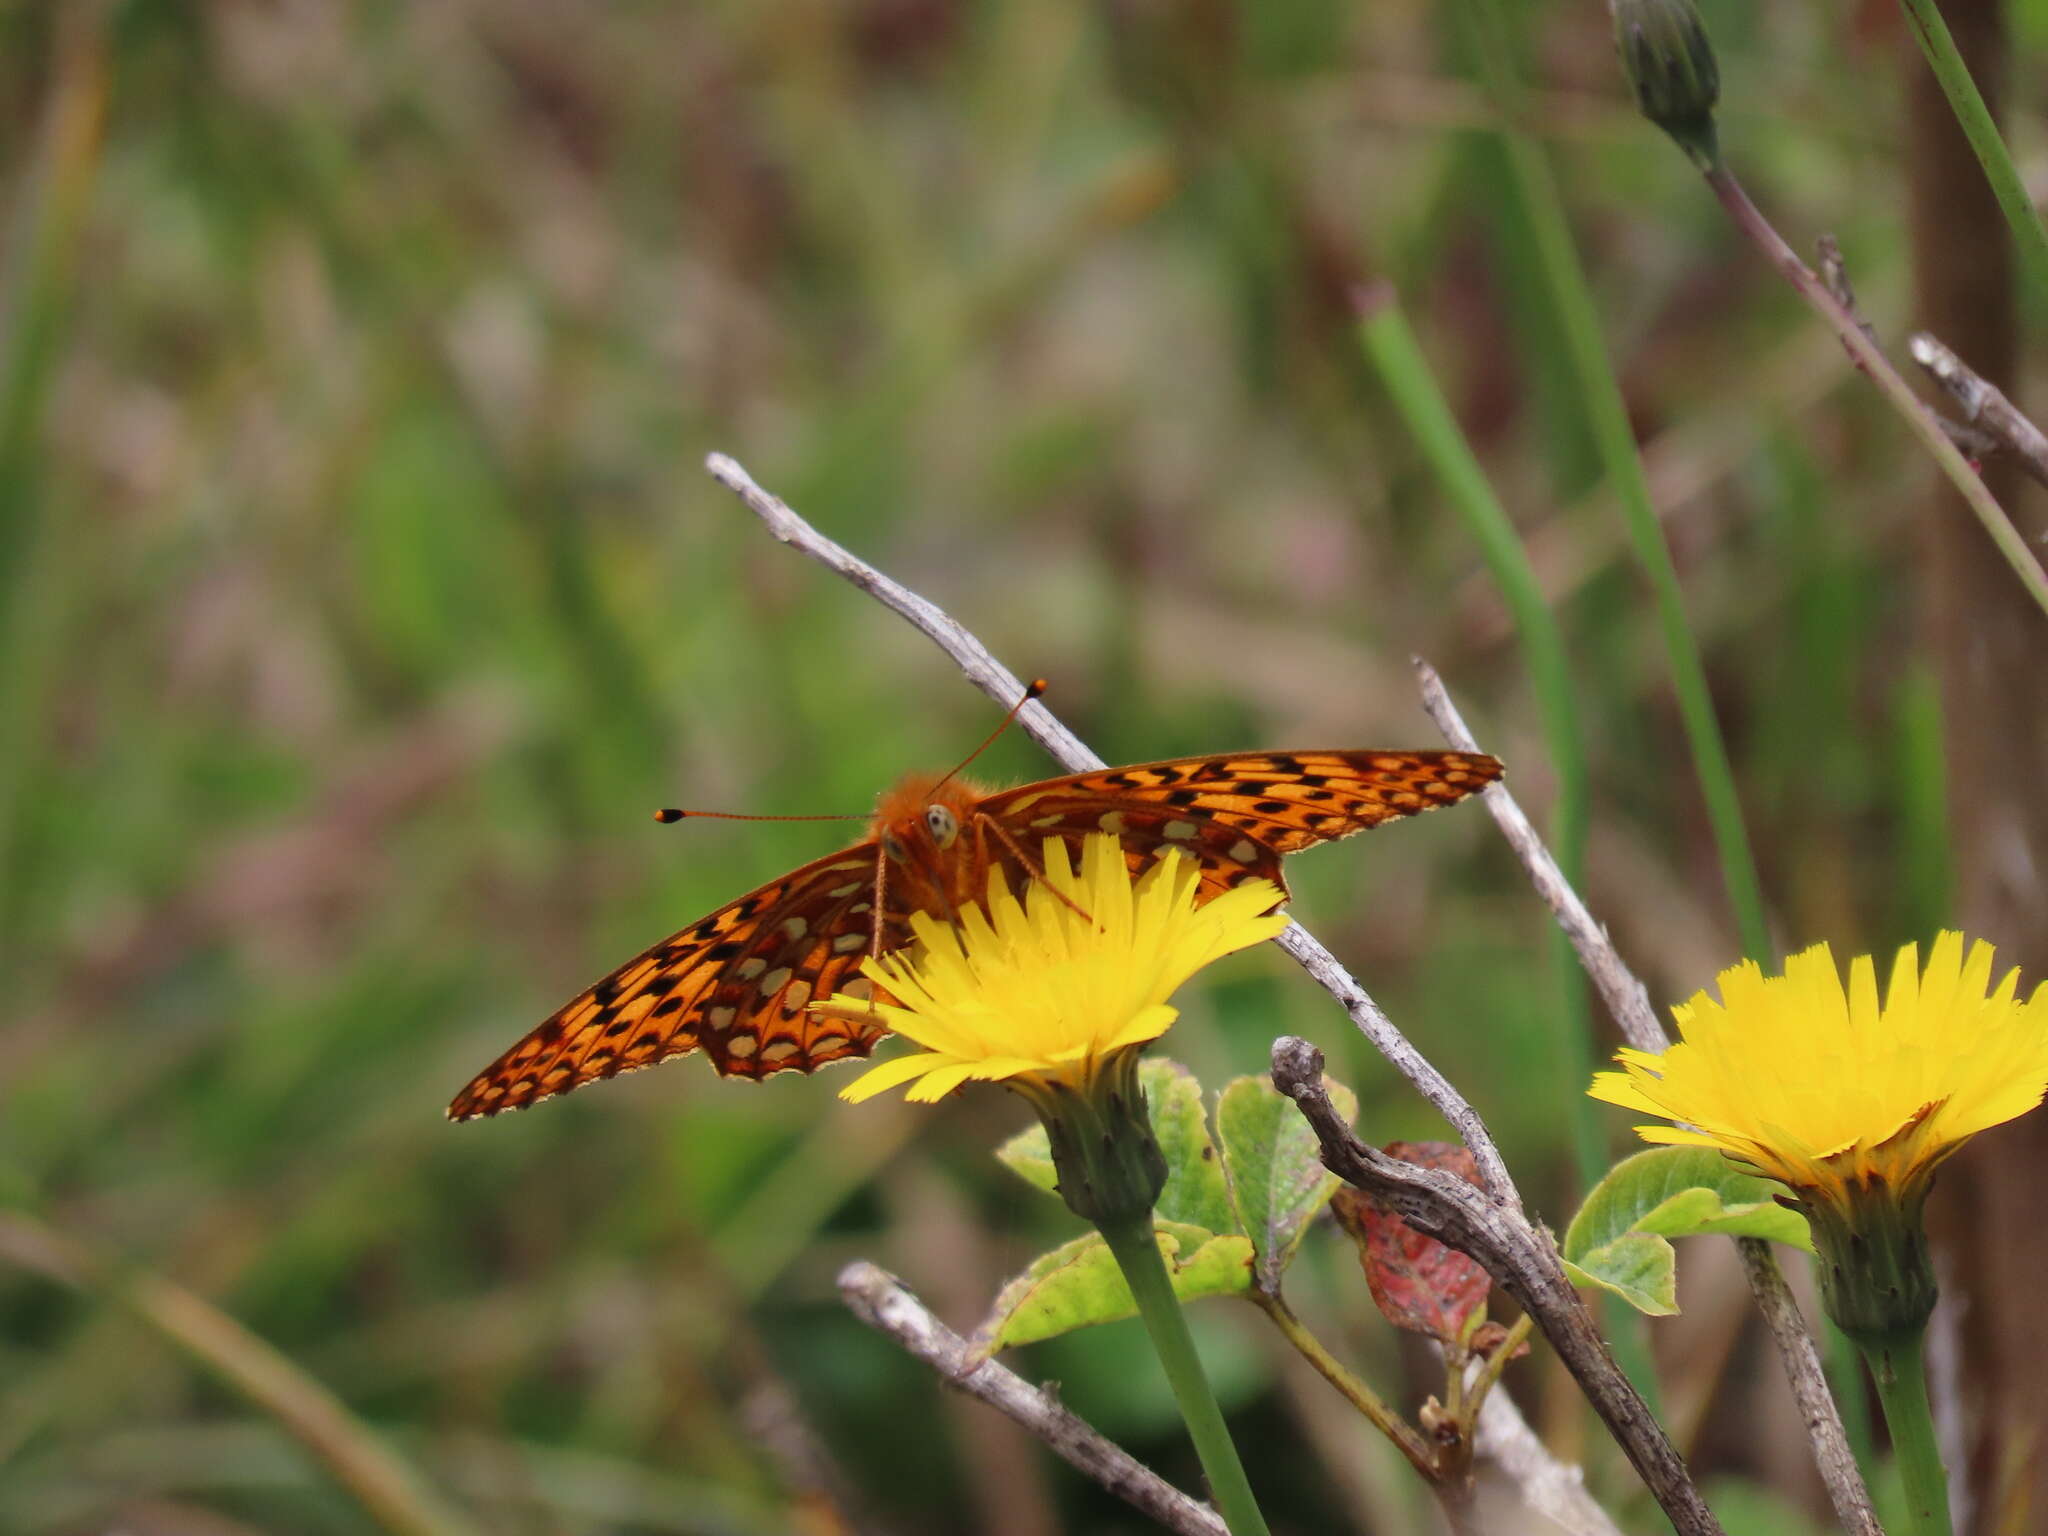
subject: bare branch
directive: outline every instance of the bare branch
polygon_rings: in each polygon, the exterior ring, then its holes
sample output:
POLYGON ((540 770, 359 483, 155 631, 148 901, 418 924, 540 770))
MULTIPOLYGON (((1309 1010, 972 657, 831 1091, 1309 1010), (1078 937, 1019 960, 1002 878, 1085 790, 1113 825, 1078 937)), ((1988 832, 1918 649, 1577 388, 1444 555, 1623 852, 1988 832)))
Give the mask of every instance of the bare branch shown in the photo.
POLYGON ((1478 1260, 1535 1320, 1681 1536, 1719 1536, 1721 1529, 1653 1414, 1619 1368, 1575 1289, 1547 1232, 1531 1224, 1522 1211, 1453 1175, 1401 1162, 1359 1142, 1328 1097, 1322 1080, 1323 1055, 1305 1041, 1285 1036, 1274 1044, 1272 1076, 1276 1088, 1295 1102, 1318 1136, 1323 1164, 1341 1178, 1381 1200, 1415 1228, 1478 1260))
MULTIPOLYGON (((1823 285, 1857 327, 1874 351, 1882 351, 1882 344, 1876 331, 1861 310, 1838 243, 1832 234, 1822 234, 1817 241, 1820 275, 1823 285)), ((1967 456, 1980 461, 2000 451, 2002 446, 1996 437, 1978 427, 1937 414, 1935 419, 1957 449, 1967 456)))
MULTIPOLYGON (((937 606, 891 579, 819 532, 776 497, 759 487, 741 465, 724 454, 711 454, 706 469, 764 521, 776 538, 827 566, 913 624, 953 658, 968 679, 1006 709, 1023 693, 1023 684, 968 631, 937 606)), ((1407 1041, 1340 962, 1296 921, 1276 941, 1333 995, 1369 1040, 1449 1122, 1473 1154, 1486 1188, 1505 1199, 1519 1204, 1513 1181, 1480 1116, 1439 1071, 1407 1041)), ((1104 766, 1104 762, 1037 700, 1020 710, 1017 722, 1065 768, 1076 773, 1104 766)))
POLYGON ((1991 438, 1993 448, 2009 452, 2035 481, 2048 487, 2048 439, 1996 386, 1969 368, 1955 353, 1929 333, 1919 332, 1908 339, 1908 352, 1957 402, 1970 422, 1991 438))
POLYGON ((908 1352, 927 1363, 953 1387, 995 1408, 1045 1442, 1059 1456, 1101 1486, 1182 1536, 1228 1536, 1217 1512, 1166 1482, 1062 1405, 1051 1388, 1035 1387, 993 1360, 977 1357, 965 1340, 944 1326, 899 1281, 871 1263, 858 1261, 842 1269, 837 1282, 846 1304, 863 1322, 892 1338, 908 1352))
POLYGON ((1815 1341, 1767 1241, 1742 1237, 1736 1242, 1747 1279, 1785 1365, 1794 1396, 1839 1520, 1848 1536, 1883 1536, 1848 1442, 1836 1402, 1827 1386, 1815 1341))
POLYGON ((1535 1433, 1507 1393, 1497 1388, 1484 1400, 1477 1424, 1475 1448, 1477 1455, 1497 1468, 1516 1485, 1526 1506, 1575 1536, 1622 1536, 1618 1526, 1586 1489, 1580 1467, 1556 1459, 1535 1433))
MULTIPOLYGON (((1745 1272, 1755 1299, 1771 1331, 1840 1522, 1851 1536, 1883 1536, 1828 1386, 1812 1335, 1766 1242, 1744 1239, 1739 1242, 1745 1272)), ((1670 1044, 1641 983, 1618 952, 1604 926, 1595 920, 1565 879, 1536 830, 1503 786, 1497 782, 1484 792, 1487 804, 1538 892, 1573 945, 1585 969, 1631 1045, 1659 1053, 1670 1044)), ((1418 658, 1416 664, 1424 707, 1454 747, 1471 752, 1480 750, 1435 670, 1418 658)))
MULTIPOLYGON (((943 648, 972 682, 1006 708, 1023 691, 1021 682, 950 616, 816 531, 779 499, 760 488, 737 462, 721 454, 707 459, 708 471, 743 500, 779 539, 826 565, 903 617, 943 648)), ((1327 989, 1368 1037, 1456 1129, 1473 1153, 1485 1184, 1484 1192, 1460 1185, 1530 1232, 1516 1189, 1482 1120, 1467 1102, 1399 1032, 1345 968, 1297 922, 1276 940, 1327 989)), ((932 1358, 856 1294, 892 1297, 889 1316, 900 1319, 930 1318, 902 1288, 869 1266, 855 1265, 842 1275, 841 1286, 855 1310, 924 1358, 932 1358)), ((1102 761, 1038 701, 1019 711, 1019 722, 1054 758, 1073 772, 1102 766, 1102 761)), ((1541 1487, 1531 1488, 1525 1480, 1531 1462, 1513 1453, 1511 1435, 1495 1463, 1522 1482, 1529 1507, 1546 1510, 1553 1499, 1571 1504, 1563 1490, 1574 1481, 1569 1470, 1545 1458, 1541 1487)), ((949 1380, 980 1397, 976 1381, 1006 1381, 1036 1402, 1044 1397, 1002 1368, 986 1362, 967 1376, 940 1363, 949 1380)), ((1593 1516, 1557 1516, 1571 1529, 1601 1536, 1612 1527, 1596 1509, 1593 1516)), ((1682 1531, 1714 1531, 1710 1516, 1708 1525, 1679 1526, 1682 1531)), ((942 1329, 934 1337, 960 1342, 942 1329)))
POLYGON ((1847 268, 1838 243, 1832 233, 1823 233, 1816 241, 1821 280, 1827 289, 1875 349, 1881 346, 1877 333, 1862 312, 1848 275, 1847 268))
MULTIPOLYGON (((1530 820, 1502 783, 1496 782, 1481 793, 1490 813, 1523 864, 1539 896, 1551 910, 1624 1037, 1637 1048, 1658 1053, 1668 1044, 1643 985, 1621 958, 1604 926, 1595 920, 1561 872, 1530 820)), ((1474 740, 1437 673, 1424 659, 1414 658, 1424 708, 1454 748, 1476 752, 1474 740)))

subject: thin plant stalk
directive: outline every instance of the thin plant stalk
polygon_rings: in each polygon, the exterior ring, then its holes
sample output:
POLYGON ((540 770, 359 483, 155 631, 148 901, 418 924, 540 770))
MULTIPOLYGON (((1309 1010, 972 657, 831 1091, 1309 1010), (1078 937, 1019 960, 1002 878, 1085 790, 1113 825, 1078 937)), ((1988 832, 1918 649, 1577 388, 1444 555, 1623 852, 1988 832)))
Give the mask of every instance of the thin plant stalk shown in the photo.
POLYGON ((1200 1362, 1185 1316, 1159 1253, 1150 1214, 1125 1220, 1107 1219, 1097 1224, 1131 1291, 1164 1370, 1209 1483, 1211 1495, 1232 1536, 1268 1536, 1268 1528, 1254 1498, 1242 1464, 1200 1362))
POLYGON ((1511 177, 1535 239, 1541 280, 1558 315, 1590 431, 1619 502, 1638 559, 1649 579, 1675 695, 1744 951, 1765 954, 1770 949, 1760 880, 1744 822, 1729 755, 1715 713, 1699 648, 1686 615, 1679 578, 1655 512, 1623 396, 1606 352, 1595 303, 1547 159, 1533 140, 1514 127, 1521 90, 1503 48, 1505 19, 1496 0, 1466 0, 1458 7, 1488 91, 1505 120, 1501 129, 1511 177))
POLYGON ((2029 277, 2039 292, 2048 294, 2048 238, 1993 117, 1954 41, 1935 0, 1900 0, 1901 7, 1920 47, 1976 157, 2006 219, 2029 277))
POLYGON ((1434 1483, 1435 1469, 1433 1454, 1418 1432, 1364 1382, 1333 1356, 1279 1295, 1254 1289, 1250 1298, 1263 1309, 1290 1345, 1364 1417, 1392 1443, 1420 1476, 1434 1483))
MULTIPOLYGON (((1554 855, 1569 884, 1582 886, 1589 799, 1589 776, 1581 720, 1561 627, 1546 601, 1518 532, 1485 475, 1390 285, 1380 283, 1358 297, 1362 346, 1451 503, 1475 539, 1516 623, 1558 785, 1551 830, 1554 855)), ((1593 1102, 1577 1088, 1591 1077, 1596 1055, 1587 982, 1565 933, 1554 927, 1548 939, 1552 971, 1560 986, 1558 1042, 1576 1160, 1585 1189, 1596 1185, 1608 1165, 1608 1151, 1593 1102)), ((1660 1412, 1660 1393, 1643 1319, 1617 1303, 1606 1307, 1610 1338, 1621 1366, 1654 1410, 1660 1412)))
MULTIPOLYGON (((1550 833, 1556 856, 1568 882, 1583 884, 1589 776, 1579 712, 1561 629, 1545 599, 1519 535, 1478 462, 1390 285, 1380 284, 1359 296, 1359 336, 1366 354, 1453 507, 1472 535, 1516 623, 1558 785, 1550 833)), ((1585 980, 1562 933, 1552 935, 1552 965, 1563 995, 1559 1035, 1563 1073, 1571 1086, 1571 1128, 1581 1176, 1590 1188, 1606 1169, 1607 1149, 1592 1102, 1575 1089, 1592 1071, 1595 1055, 1585 980)))
POLYGON ((198 1295, 147 1269, 117 1265, 22 1212, 0 1214, 0 1258, 71 1287, 118 1302, 225 1382, 301 1444, 381 1529, 395 1536, 477 1536, 468 1517, 446 1502, 330 1389, 285 1354, 198 1295))
POLYGON ((1707 170, 1705 180, 1735 224, 1835 332, 1851 356, 1903 418, 1974 513, 2036 603, 2048 614, 2048 576, 2016 527, 1977 473, 1954 445, 1931 410, 1918 397, 1856 321, 1755 206, 1734 174, 1723 166, 1707 170))

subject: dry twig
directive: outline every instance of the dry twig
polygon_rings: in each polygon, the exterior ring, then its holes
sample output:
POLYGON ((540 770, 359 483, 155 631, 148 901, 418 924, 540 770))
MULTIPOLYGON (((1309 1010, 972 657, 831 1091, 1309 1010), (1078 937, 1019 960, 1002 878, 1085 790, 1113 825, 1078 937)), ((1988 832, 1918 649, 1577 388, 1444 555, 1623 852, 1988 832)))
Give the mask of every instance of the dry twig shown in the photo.
MULTIPOLYGON (((820 533, 775 496, 760 488, 743 467, 723 454, 711 454, 705 463, 710 474, 740 497, 777 538, 827 566, 913 624, 946 651, 970 681, 1006 709, 1022 694, 1025 686, 966 629, 931 602, 904 587, 820 533)), ((1370 1041, 1450 1123, 1471 1151, 1488 1188, 1513 1198, 1514 1185, 1481 1117, 1436 1068, 1393 1026, 1355 978, 1297 922, 1276 941, 1335 997, 1370 1041)), ((1105 766, 1104 761, 1057 719, 1041 700, 1024 705, 1016 720, 1067 771, 1080 772, 1105 766)))
POLYGON ((1574 1536, 1621 1536, 1620 1530, 1602 1506, 1586 1491, 1580 1467, 1560 1461, 1549 1452, 1508 1395, 1497 1389, 1488 1394, 1478 1418, 1475 1447, 1479 1458, 1495 1466, 1514 1483, 1525 1506, 1574 1536))
POLYGON ((841 1271, 837 1282, 846 1304, 863 1322, 892 1338, 909 1353, 926 1362, 953 1387, 997 1409, 1045 1442, 1058 1455, 1106 1489, 1182 1536, 1225 1536, 1225 1525, 1215 1511, 1162 1479, 1061 1404, 1052 1389, 1035 1387, 1003 1366, 973 1352, 965 1340, 944 1326, 897 1280, 870 1262, 856 1261, 841 1271))
POLYGON ((1991 448, 2009 453, 2036 482, 2048 487, 2048 438, 1993 384, 1973 371, 1956 354, 1931 334, 1921 331, 1908 339, 1909 355, 1951 395, 1977 430, 1991 440, 1991 448))
MULTIPOLYGON (((1850 1536, 1883 1536, 1833 1398, 1828 1389, 1816 1344, 1767 1242, 1744 1238, 1738 1244, 1751 1291, 1772 1333, 1837 1515, 1850 1536)), ((1670 1042, 1650 1004, 1647 990, 1622 958, 1602 924, 1595 920, 1562 874, 1531 822, 1502 783, 1484 791, 1485 803, 1557 922, 1566 934, 1626 1039, 1638 1049, 1660 1053, 1670 1042)), ((1435 670, 1419 658, 1415 661, 1423 705, 1451 745, 1466 751, 1481 751, 1435 670)))
MULTIPOLYGON (((1485 805, 1527 871, 1540 897, 1549 906, 1624 1037, 1640 1050, 1661 1051, 1668 1043, 1643 985, 1623 961, 1602 924, 1597 922, 1571 887, 1525 813, 1504 786, 1496 782, 1482 794, 1485 805)), ((1435 670, 1426 661, 1414 658, 1423 706, 1449 742, 1461 750, 1479 750, 1435 670)))
MULTIPOLYGON (((777 539, 821 562, 904 618, 944 649, 969 680, 1006 707, 1022 693, 1024 685, 963 627, 943 611, 819 533, 780 500, 758 486, 742 466, 723 454, 708 457, 707 470, 758 515, 777 539)), ((1447 1119, 1473 1152, 1485 1183, 1484 1191, 1461 1185, 1528 1228, 1514 1185, 1479 1115, 1398 1031, 1336 959, 1295 922, 1277 939, 1341 1004, 1363 1032, 1447 1119)), ((1547 1456, 1538 1442, 1510 1437, 1515 1454, 1496 1463, 1520 1484, 1532 1509, 1572 1480, 1571 1471, 1547 1456), (1541 1471, 1541 1489, 1530 1486, 1531 1468, 1541 1471)), ((1038 700, 1019 710, 1018 723, 1069 771, 1084 771, 1104 763, 1038 700)), ((1682 1533, 1719 1531, 1687 1481, 1673 1516, 1682 1533)), ((1674 1453, 1653 1422, 1630 1430, 1655 1440, 1633 1450, 1666 1470, 1678 1465, 1674 1453)), ((867 1294, 872 1277, 858 1264, 842 1274, 842 1288, 857 1311, 856 1293, 867 1294)), ((898 1303, 892 1315, 909 1316, 898 1303)), ((967 1385, 954 1371, 948 1378, 967 1385)))
POLYGON ((1705 1536, 1722 1531, 1660 1425, 1613 1358, 1582 1299, 1571 1284, 1551 1236, 1516 1207, 1450 1174, 1400 1161, 1358 1141, 1322 1085, 1323 1054, 1299 1038, 1282 1037, 1273 1047, 1272 1078, 1277 1089, 1296 1103, 1318 1137, 1325 1167, 1390 1207, 1414 1228, 1477 1260, 1535 1319, 1681 1536, 1705 1536))

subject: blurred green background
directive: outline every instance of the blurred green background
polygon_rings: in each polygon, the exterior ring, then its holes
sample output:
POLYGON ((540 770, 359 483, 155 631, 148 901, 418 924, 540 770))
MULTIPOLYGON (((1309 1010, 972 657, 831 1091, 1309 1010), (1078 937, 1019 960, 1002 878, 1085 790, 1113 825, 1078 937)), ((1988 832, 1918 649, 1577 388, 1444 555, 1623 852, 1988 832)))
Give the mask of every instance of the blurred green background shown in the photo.
MULTIPOLYGON (((957 1328, 1072 1221, 986 1157, 1023 1108, 990 1092, 928 1110, 838 1104, 844 1074, 728 1085, 690 1059, 487 1124, 443 1124, 451 1092, 582 983, 719 902, 837 844, 840 828, 649 822, 659 803, 776 813, 860 811, 900 773, 954 762, 997 717, 921 636, 767 535, 700 467, 726 450, 821 528, 958 615, 1112 762, 1254 746, 1434 745, 1406 660, 1428 656, 1539 817, 1555 793, 1521 652, 1497 592, 1358 351, 1343 296, 1371 277, 1394 282, 1564 625, 1593 763, 1589 895, 1662 1003, 1704 984, 1739 951, 1643 582, 1602 479, 1485 97, 1450 12, 1429 3, 889 0, 558 6, 539 0, 0 5, 6 303, 0 353, 0 1207, 0 1531, 354 1534, 377 1522, 266 1413, 120 1306, 50 1278, 87 1257, 164 1275, 235 1317, 336 1393, 481 1530, 512 1532, 1137 1531, 1145 1525, 844 1314, 832 1276, 857 1255, 895 1269, 957 1328)), ((1714 685, 1781 942, 1883 950, 1949 914, 1939 689, 1913 619, 1930 471, 1828 337, 1735 238, 1680 156, 1625 103, 1601 6, 1552 0, 1512 14, 1534 131, 1563 184, 1714 685)), ((1483 813, 1467 807, 1294 860, 1296 908, 1491 1119, 1530 1193, 1559 1225, 1572 1206, 1571 1061, 1543 914, 1483 813)), ((1901 55, 1892 14, 1741 1, 1714 7, 1730 153, 1796 245, 1837 232, 1872 317, 1897 347, 1910 279, 1901 55)), ((1656 1331, 1672 1423, 1740 1530, 1799 1532, 1823 1510, 1786 1393, 1721 1251, 1699 1248, 1687 1316, 1656 1331)), ((1197 1322, 1277 1529, 1398 1533, 1432 1528, 1402 1470, 1245 1310, 1212 1303, 1197 1322)), ((1359 1090, 1372 1140, 1442 1131, 1284 956, 1259 952, 1192 999, 1170 1048, 1212 1083, 1261 1070, 1273 1034, 1306 1033, 1359 1090)), ((1029 1350, 1015 1365, 1186 1487, 1197 1474, 1139 1330, 1122 1324, 1029 1350)), ((1431 1375, 1372 1315, 1352 1259, 1313 1238, 1299 1305, 1411 1410, 1431 1375)), ((1638 1526, 1633 1481, 1540 1357, 1507 1376, 1529 1415, 1638 1526)), ((982 766, 1021 780, 1053 769, 1015 733, 982 766)), ((2015 47, 2038 65, 2043 5, 2027 0, 2015 47)))

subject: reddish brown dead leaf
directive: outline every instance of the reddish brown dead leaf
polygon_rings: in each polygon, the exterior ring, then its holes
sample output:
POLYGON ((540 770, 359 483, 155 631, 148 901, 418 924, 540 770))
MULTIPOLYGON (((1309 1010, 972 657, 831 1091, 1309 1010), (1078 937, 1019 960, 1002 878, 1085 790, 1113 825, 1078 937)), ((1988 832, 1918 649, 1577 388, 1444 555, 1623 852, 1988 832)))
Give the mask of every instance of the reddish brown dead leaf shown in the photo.
MULTIPOLYGON (((1456 1345, 1471 1316, 1483 1308, 1491 1286, 1490 1276, 1474 1260, 1421 1233, 1361 1192, 1348 1188, 1338 1190, 1330 1207, 1340 1223, 1359 1246, 1361 1262, 1373 1297, 1386 1319, 1398 1327, 1456 1345)), ((1453 1172, 1477 1185, 1479 1181, 1470 1152, 1456 1144, 1393 1142, 1383 1149, 1389 1156, 1421 1166, 1453 1172)))

